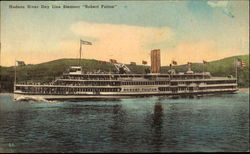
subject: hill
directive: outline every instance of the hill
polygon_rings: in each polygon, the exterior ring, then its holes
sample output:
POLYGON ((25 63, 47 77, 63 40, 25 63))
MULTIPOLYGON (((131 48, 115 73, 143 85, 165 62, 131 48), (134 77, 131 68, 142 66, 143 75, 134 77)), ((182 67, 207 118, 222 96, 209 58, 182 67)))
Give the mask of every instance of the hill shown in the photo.
MULTIPOLYGON (((20 66, 16 67, 17 75, 17 82, 24 82, 28 81, 45 83, 50 82, 67 70, 70 66, 78 65, 79 61, 78 59, 60 59, 44 63, 33 65, 20 66)), ((237 56, 226 58, 219 60, 209 62, 206 66, 200 63, 192 63, 192 69, 196 72, 208 71, 214 76, 222 76, 235 75, 235 71, 234 60, 236 58, 240 58, 246 63, 246 67, 238 69, 239 85, 241 87, 249 87, 249 55, 244 55, 240 56, 237 56)), ((11 67, 1 67, 1 92, 12 92, 13 90, 14 74, 15 70, 13 66, 11 67)), ((112 64, 108 63, 104 64, 100 64, 97 60, 93 59, 81 59, 81 66, 83 67, 83 71, 90 72, 99 70, 106 71, 112 71, 116 69, 112 64)), ((127 65, 133 73, 144 73, 145 68, 150 66, 135 65, 137 66, 131 65, 127 65)), ((187 69, 187 65, 181 65, 177 66, 173 66, 177 72, 185 72, 187 69)), ((170 66, 162 66, 161 71, 162 73, 166 73, 170 66)))

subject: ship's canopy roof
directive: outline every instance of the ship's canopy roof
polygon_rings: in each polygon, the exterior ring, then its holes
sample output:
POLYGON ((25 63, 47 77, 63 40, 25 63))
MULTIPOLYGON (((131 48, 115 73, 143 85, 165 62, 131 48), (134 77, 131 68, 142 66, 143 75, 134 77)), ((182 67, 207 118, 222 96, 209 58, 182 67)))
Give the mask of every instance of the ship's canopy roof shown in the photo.
POLYGON ((81 66, 72 66, 69 68, 76 69, 81 69, 81 66))
POLYGON ((79 66, 71 66, 69 69, 69 74, 82 74, 82 68, 79 66))

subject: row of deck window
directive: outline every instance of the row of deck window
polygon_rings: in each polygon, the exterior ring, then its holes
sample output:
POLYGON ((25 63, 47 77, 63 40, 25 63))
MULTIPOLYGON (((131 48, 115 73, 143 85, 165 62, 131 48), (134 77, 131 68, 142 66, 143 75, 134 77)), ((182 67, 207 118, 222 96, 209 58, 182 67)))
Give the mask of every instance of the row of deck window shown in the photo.
POLYGON ((206 84, 223 84, 236 83, 236 80, 225 80, 221 81, 207 81, 206 84))
POLYGON ((157 81, 153 82, 147 81, 135 81, 137 82, 133 81, 135 82, 122 82, 123 85, 167 85, 170 83, 167 81, 157 81))
POLYGON ((226 80, 224 81, 209 81, 205 82, 201 81, 181 81, 177 82, 161 81, 135 81, 121 82, 123 83, 117 82, 105 82, 87 81, 80 82, 64 81, 58 81, 57 84, 62 85, 79 86, 120 86, 121 84, 124 85, 169 85, 170 82, 170 85, 178 85, 201 84, 201 83, 208 84, 226 84, 235 83, 235 81, 233 80, 226 80))
MULTIPOLYGON (((121 88, 72 88, 66 87, 68 88, 60 87, 53 87, 55 88, 49 87, 18 87, 17 85, 16 90, 20 90, 24 92, 44 93, 58 93, 62 94, 67 92, 71 93, 78 92, 117 92, 121 91, 121 88)), ((177 88, 166 87, 152 88, 124 88, 124 90, 122 91, 129 92, 136 92, 157 91, 159 88, 159 91, 187 91, 198 90, 217 89, 234 89, 237 87, 235 86, 214 86, 212 87, 175 87, 177 88)))
POLYGON ((57 84, 62 85, 77 86, 119 86, 120 84, 120 82, 91 82, 89 81, 79 82, 63 81, 58 81, 57 84))
POLYGON ((159 90, 162 91, 186 91, 201 90, 216 89, 234 89, 237 87, 235 86, 222 86, 220 87, 181 87, 175 88, 163 87, 159 87, 159 90))
POLYGON ((55 93, 64 94, 68 93, 83 92, 117 92, 121 91, 121 88, 49 88, 33 87, 17 87, 16 90, 20 90, 24 92, 42 93, 44 94, 45 93, 55 93))
POLYGON ((96 77, 82 76, 63 76, 62 79, 67 79, 82 80, 117 80, 117 78, 113 77, 96 77))
POLYGON ((152 92, 157 91, 157 88, 126 88, 122 91, 127 92, 152 92))
POLYGON ((147 79, 160 78, 168 79, 170 78, 174 80, 178 80, 193 79, 208 79, 209 77, 210 76, 205 76, 199 75, 193 76, 187 75, 189 76, 175 76, 177 75, 169 76, 93 76, 89 75, 79 76, 73 75, 75 76, 71 75, 73 76, 67 75, 66 77, 66 75, 61 78, 65 79, 69 79, 86 80, 116 80, 120 78, 122 79, 123 78, 129 78, 133 79, 138 77, 147 79))

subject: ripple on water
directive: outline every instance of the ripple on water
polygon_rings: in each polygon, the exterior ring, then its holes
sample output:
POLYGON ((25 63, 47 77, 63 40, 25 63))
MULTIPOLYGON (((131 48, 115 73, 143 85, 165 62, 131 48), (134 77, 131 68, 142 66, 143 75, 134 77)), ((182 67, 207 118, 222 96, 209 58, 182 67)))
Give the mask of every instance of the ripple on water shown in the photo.
POLYGON ((226 95, 207 97, 196 99, 159 99, 155 97, 150 98, 132 99, 126 99, 119 101, 111 102, 107 101, 103 102, 58 102, 54 103, 38 102, 13 102, 10 95, 0 95, 0 152, 101 152, 180 152, 185 151, 189 152, 198 151, 206 152, 221 151, 247 151, 249 144, 249 93, 240 93, 233 95, 226 95))

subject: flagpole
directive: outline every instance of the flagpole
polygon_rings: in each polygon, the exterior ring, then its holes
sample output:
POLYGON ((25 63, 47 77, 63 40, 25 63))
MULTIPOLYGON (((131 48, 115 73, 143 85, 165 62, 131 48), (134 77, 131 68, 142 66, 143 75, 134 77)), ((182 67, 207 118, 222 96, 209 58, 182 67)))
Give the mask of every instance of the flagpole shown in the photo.
POLYGON ((234 58, 235 62, 235 72, 236 80, 236 84, 238 84, 238 75, 237 70, 238 72, 237 66, 238 68, 237 64, 238 66, 238 61, 237 63, 236 58, 234 58))
POLYGON ((205 65, 203 61, 203 80, 204 78, 204 65, 205 65))
POLYGON ((15 60, 15 68, 14 81, 14 92, 16 89, 16 58, 15 60))
POLYGON ((172 64, 170 64, 170 81, 172 78, 172 64))
POLYGON ((81 56, 82 44, 80 39, 80 56, 79 61, 79 65, 80 67, 81 56))

